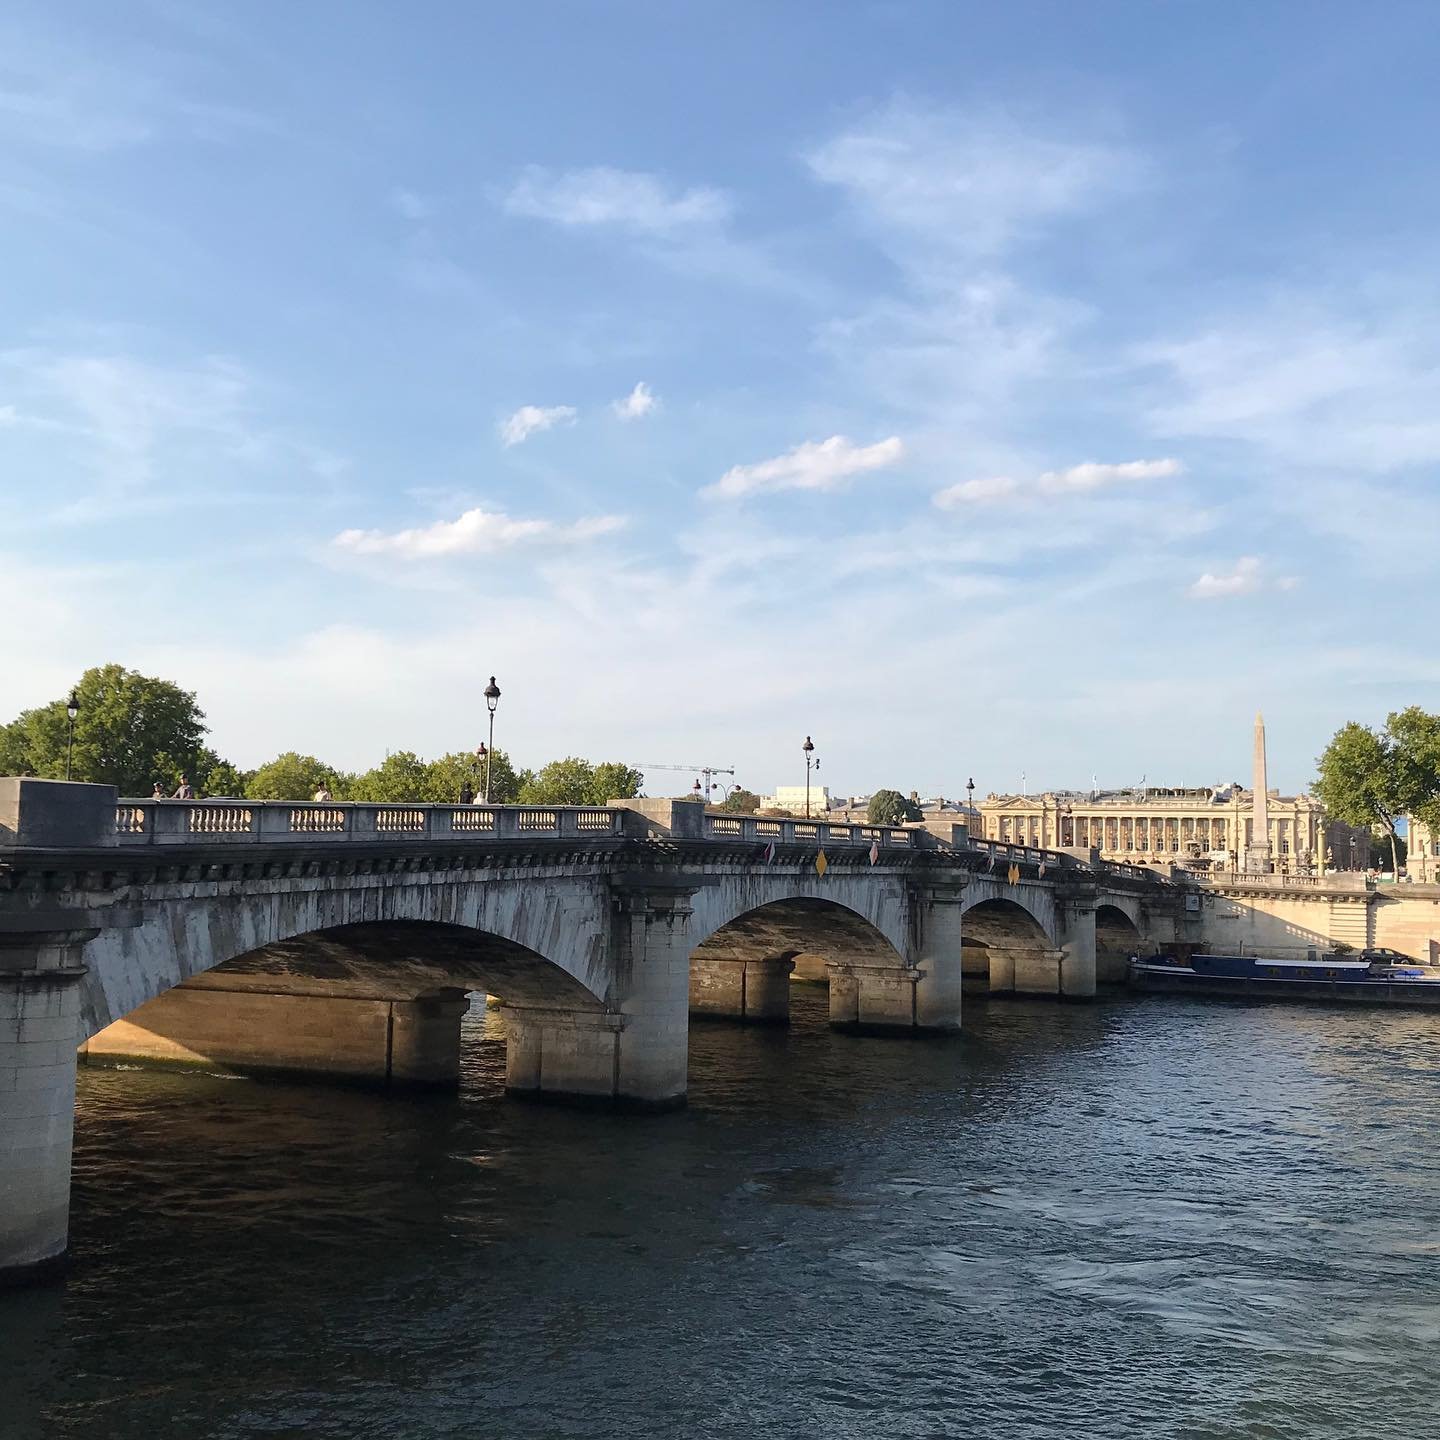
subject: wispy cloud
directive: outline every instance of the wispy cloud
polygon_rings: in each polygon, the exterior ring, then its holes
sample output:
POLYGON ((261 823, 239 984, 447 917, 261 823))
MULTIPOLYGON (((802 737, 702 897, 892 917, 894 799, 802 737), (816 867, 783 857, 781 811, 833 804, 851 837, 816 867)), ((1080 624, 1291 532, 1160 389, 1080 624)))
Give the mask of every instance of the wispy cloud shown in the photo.
POLYGON ((502 512, 476 507, 449 521, 438 521, 430 525, 391 532, 375 530, 348 529, 333 537, 333 548, 358 556, 386 555, 413 560, 496 553, 521 544, 542 542, 551 545, 569 545, 595 539, 623 528, 627 521, 618 515, 590 517, 564 526, 546 519, 517 519, 502 512))
POLYGON ((1299 577, 1288 575, 1270 576, 1262 559, 1257 556, 1241 556, 1228 571, 1205 572, 1192 583, 1187 592, 1191 599, 1204 600, 1229 598, 1251 594, 1267 589, 1286 591, 1294 589, 1299 585, 1299 577))
POLYGON ((501 201, 508 214, 535 218, 568 227, 615 227, 641 235, 672 236, 679 232, 718 225, 729 217, 732 203, 721 191, 708 187, 674 188, 653 174, 602 167, 556 172, 530 165, 501 201))
POLYGON ((1136 154, 1124 147, 1063 136, 1023 124, 1004 111, 928 107, 902 100, 874 113, 810 152, 806 160, 817 179, 842 188, 881 235, 882 243, 994 258, 1042 224, 1057 216, 1079 212, 1134 182, 1142 168, 1136 154))
POLYGON ((389 202, 391 208, 400 216, 408 221, 419 222, 429 219, 434 213, 432 204, 414 191, 400 187, 390 191, 389 202))
POLYGON ((995 476, 978 478, 950 485, 933 494, 932 503, 942 509, 955 509, 975 504, 986 504, 1004 500, 1016 495, 1020 489, 1019 482, 1008 476, 995 476))
POLYGON ((626 421, 640 419, 657 409, 658 401, 645 381, 639 381, 627 396, 612 403, 612 409, 619 418, 626 421))
POLYGON ((549 407, 527 405, 521 407, 501 422, 499 429, 503 444, 510 447, 523 443, 532 435, 548 430, 558 425, 575 423, 577 412, 574 407, 564 405, 549 407))
POLYGON ((900 438, 893 436, 869 446, 857 446, 845 436, 836 435, 822 442, 805 442, 783 455, 759 462, 732 467, 714 484, 701 491, 703 496, 718 499, 733 499, 760 492, 788 490, 836 490, 851 476, 894 466, 904 457, 905 447, 900 438))
POLYGON ((1221 318, 1190 338, 1152 343, 1139 349, 1136 357, 1161 383, 1145 416, 1155 434, 1214 438, 1251 444, 1273 460, 1330 470, 1344 468, 1372 475, 1440 461, 1440 347, 1435 340, 1436 303, 1424 293, 1414 293, 1392 310, 1359 293, 1343 304, 1332 297, 1325 306, 1293 298, 1251 316, 1221 318))
POLYGON ((1032 502, 1038 496, 1085 496, 1116 486, 1179 476, 1184 470, 1183 464, 1174 457, 1113 463, 1084 462, 1065 469, 1042 472, 1032 481, 1023 483, 1013 477, 1004 475, 978 478, 953 484, 934 493, 931 502, 941 509, 953 509, 975 504, 991 504, 1003 501, 1032 502))
POLYGON ((1041 474, 1037 482, 1040 489, 1049 493, 1087 493, 1117 484, 1174 477, 1184 472, 1181 462, 1171 457, 1151 460, 1140 460, 1110 464, 1093 462, 1085 462, 1061 471, 1049 471, 1041 474))

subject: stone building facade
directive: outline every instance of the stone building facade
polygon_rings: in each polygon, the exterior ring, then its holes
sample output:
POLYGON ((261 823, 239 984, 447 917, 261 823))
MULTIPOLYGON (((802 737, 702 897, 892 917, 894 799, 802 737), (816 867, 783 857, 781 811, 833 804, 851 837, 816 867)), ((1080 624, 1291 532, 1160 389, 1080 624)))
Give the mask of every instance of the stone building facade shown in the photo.
POLYGON ((1408 823, 1406 872, 1411 880, 1423 883, 1440 883, 1440 832, 1435 832, 1421 822, 1412 818, 1408 823))
MULTIPOLYGON (((1122 791, 1052 792, 1037 796, 991 795, 978 805, 985 838, 1052 848, 1098 849, 1103 859, 1133 863, 1209 860, 1215 866, 1236 869, 1261 837, 1254 835, 1254 792, 1233 784, 1227 787, 1149 788, 1122 791)), ((1270 790, 1267 804, 1270 854, 1276 871, 1312 870, 1317 852, 1324 856, 1327 870, 1363 870, 1369 862, 1369 832, 1331 820, 1319 802, 1308 795, 1284 796, 1270 790)))

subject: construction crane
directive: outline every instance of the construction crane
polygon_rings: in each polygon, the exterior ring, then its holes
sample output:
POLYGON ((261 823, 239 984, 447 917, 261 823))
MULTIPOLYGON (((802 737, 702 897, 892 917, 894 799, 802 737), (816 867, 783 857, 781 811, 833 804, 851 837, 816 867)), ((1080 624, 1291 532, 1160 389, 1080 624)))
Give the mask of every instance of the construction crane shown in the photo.
MULTIPOLYGON (((703 796, 708 805, 713 790, 716 786, 711 777, 715 775, 729 774, 733 777, 736 773, 734 767, 725 767, 654 763, 641 762, 634 767, 644 772, 655 770, 686 771, 704 776, 703 796)), ((734 781, 728 788, 734 788, 734 781)), ((725 789, 722 783, 719 788, 725 789)), ((696 786, 700 783, 697 778, 696 786)))

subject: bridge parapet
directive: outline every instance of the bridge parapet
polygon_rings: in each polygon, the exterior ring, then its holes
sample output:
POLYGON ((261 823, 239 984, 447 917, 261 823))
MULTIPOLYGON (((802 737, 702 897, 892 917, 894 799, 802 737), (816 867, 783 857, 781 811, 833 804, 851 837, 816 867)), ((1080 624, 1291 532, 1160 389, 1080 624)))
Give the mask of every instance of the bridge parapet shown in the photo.
POLYGON ((309 803, 157 800, 123 802, 116 807, 114 844, 123 845, 185 845, 199 843, 271 843, 327 841, 365 843, 446 838, 465 839, 595 838, 625 833, 626 810, 604 807, 367 804, 352 802, 309 803))

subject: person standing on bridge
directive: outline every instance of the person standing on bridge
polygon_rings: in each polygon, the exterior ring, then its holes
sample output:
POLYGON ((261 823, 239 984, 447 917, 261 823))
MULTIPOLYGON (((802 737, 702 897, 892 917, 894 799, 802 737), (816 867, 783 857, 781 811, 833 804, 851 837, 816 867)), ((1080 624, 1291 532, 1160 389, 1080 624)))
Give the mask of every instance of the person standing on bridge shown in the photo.
POLYGON ((312 798, 314 802, 329 802, 333 800, 333 795, 326 782, 322 780, 312 798))
POLYGON ((468 780, 463 783, 459 793, 459 803, 462 805, 473 805, 475 797, 474 791, 468 780))
POLYGON ((154 800, 166 799, 168 796, 161 783, 157 780, 153 786, 151 799, 154 800))
POLYGON ((195 793, 186 775, 181 773, 179 784, 172 798, 191 800, 195 799, 195 793))

